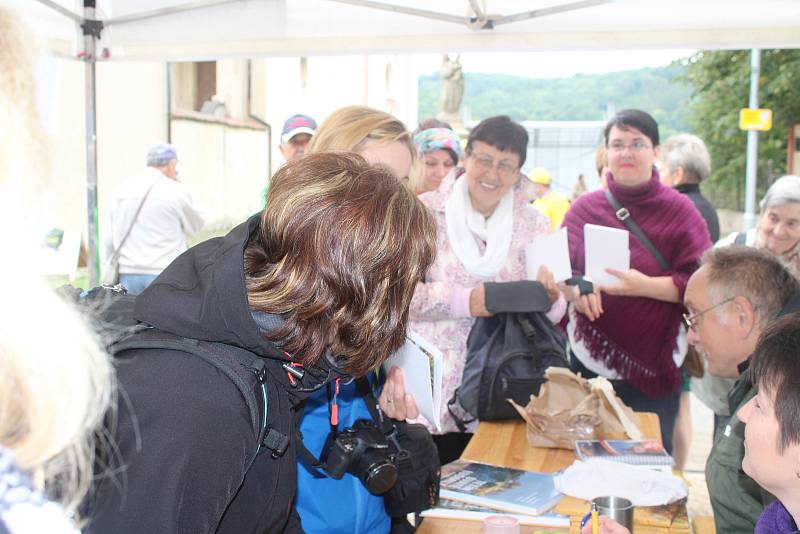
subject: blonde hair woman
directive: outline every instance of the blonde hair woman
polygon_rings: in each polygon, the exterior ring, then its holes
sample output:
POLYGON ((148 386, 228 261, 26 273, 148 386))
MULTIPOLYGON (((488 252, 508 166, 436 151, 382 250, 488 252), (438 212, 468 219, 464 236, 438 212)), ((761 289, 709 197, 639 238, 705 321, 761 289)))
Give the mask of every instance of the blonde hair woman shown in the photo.
POLYGON ((39 197, 36 180, 44 174, 43 141, 35 115, 32 47, 26 36, 27 30, 12 12, 0 6, 0 114, 0 124, 14 124, 14 129, 0 127, 0 248, 15 252, 0 263, 0 400, 0 531, 13 533, 55 533, 76 532, 78 506, 91 484, 95 445, 93 437, 112 399, 113 371, 108 357, 99 347, 93 334, 79 316, 30 271, 35 261, 30 243, 38 242, 23 230, 34 222, 36 213, 22 212, 19 206, 32 206, 39 197))
MULTIPOLYGON (((370 494, 359 478, 347 473, 341 480, 314 477, 314 472, 301 462, 298 468, 298 488, 296 506, 306 533, 346 532, 355 534, 390 531, 390 520, 385 509, 382 496, 370 494)), ((358 153, 371 163, 385 166, 400 180, 406 184, 414 159, 415 150, 410 133, 401 121, 387 113, 364 106, 348 106, 333 112, 321 125, 313 138, 308 152, 349 151, 358 153)), ((308 399, 300 424, 306 447, 315 454, 320 454, 329 432, 329 409, 325 390, 321 390, 308 399)), ((350 427, 357 419, 371 419, 370 414, 354 383, 342 385, 338 397, 338 412, 340 428, 350 427)))
POLYGON ((400 120, 388 113, 365 106, 347 106, 337 110, 327 117, 316 132, 308 148, 308 153, 323 152, 356 152, 366 159, 369 163, 382 165, 389 168, 402 182, 406 183, 414 159, 415 149, 410 132, 400 120))

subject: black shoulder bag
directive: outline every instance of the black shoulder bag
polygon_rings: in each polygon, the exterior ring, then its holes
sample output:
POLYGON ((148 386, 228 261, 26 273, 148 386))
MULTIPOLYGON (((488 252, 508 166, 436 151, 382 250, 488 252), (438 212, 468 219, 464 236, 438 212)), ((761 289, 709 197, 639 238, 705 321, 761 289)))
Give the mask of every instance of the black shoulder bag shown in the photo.
POLYGON ((638 225, 632 218, 627 208, 623 207, 617 199, 613 195, 609 189, 604 189, 605 195, 615 212, 616 217, 632 232, 649 251, 659 264, 663 271, 668 271, 670 266, 654 245, 638 225))

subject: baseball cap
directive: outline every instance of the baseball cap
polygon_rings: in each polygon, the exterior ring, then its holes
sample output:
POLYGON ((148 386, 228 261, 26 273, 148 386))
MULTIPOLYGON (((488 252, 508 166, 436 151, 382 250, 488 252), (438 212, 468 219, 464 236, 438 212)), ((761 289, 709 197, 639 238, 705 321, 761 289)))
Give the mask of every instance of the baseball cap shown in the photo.
POLYGON ((549 185, 551 184, 551 176, 549 172, 546 168, 542 167, 538 167, 533 169, 530 173, 528 177, 534 184, 549 185))
POLYGON ((301 114, 295 114, 286 120, 283 126, 281 137, 281 142, 284 143, 288 142, 293 136, 303 133, 313 135, 317 127, 317 123, 309 116, 301 114))
POLYGON ((175 147, 170 144, 163 143, 152 146, 148 151, 147 156, 147 165, 161 167, 167 165, 172 160, 177 158, 177 153, 175 147))

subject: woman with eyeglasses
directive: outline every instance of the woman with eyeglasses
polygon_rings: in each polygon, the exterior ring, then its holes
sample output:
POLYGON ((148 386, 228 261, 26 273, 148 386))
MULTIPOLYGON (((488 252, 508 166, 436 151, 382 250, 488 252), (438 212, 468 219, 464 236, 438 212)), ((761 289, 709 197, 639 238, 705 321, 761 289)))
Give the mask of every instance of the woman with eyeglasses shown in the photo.
MULTIPOLYGON (((742 233, 735 232, 718 241, 715 246, 743 245, 767 250, 783 261, 794 276, 800 279, 800 176, 787 175, 778 179, 770 187, 759 205, 761 211, 756 228, 742 233)), ((735 382, 734 379, 718 377, 706 372, 702 378, 692 378, 691 386, 693 393, 715 413, 715 422, 731 415, 727 397, 735 382)))
MULTIPOLYGON (((484 120, 473 129, 469 135, 462 167, 457 167, 445 177, 439 188, 418 197, 434 214, 438 229, 436 261, 416 290, 410 310, 411 328, 429 340, 444 353, 443 399, 450 399, 461 381, 466 355, 466 341, 475 318, 491 315, 486 308, 484 282, 520 281, 526 278, 524 251, 525 245, 550 232, 549 219, 528 204, 535 197, 532 184, 519 173, 527 154, 528 135, 523 127, 506 116, 496 116, 484 120)), ((381 407, 388 415, 397 419, 414 418, 419 415, 413 398, 405 393, 401 372, 393 369, 380 397, 381 407)), ((441 416, 443 434, 434 436, 443 464, 458 458, 471 437, 470 433, 460 433, 454 420, 444 405, 441 416)), ((550 318, 555 322, 563 316, 566 304, 550 272, 543 268, 537 278, 545 287, 551 302, 550 318)), ((475 422, 467 430, 474 430, 475 422)))
POLYGON ((678 410, 681 387, 680 367, 687 350, 686 333, 681 320, 683 295, 687 281, 698 265, 700 256, 711 244, 706 225, 691 201, 673 189, 661 185, 655 165, 659 152, 659 135, 657 122, 645 111, 631 109, 621 111, 607 123, 604 132, 608 170, 605 177, 608 189, 653 244, 668 265, 664 268, 641 240, 633 234, 629 235, 630 269, 624 272, 608 269, 617 281, 608 285, 594 285, 582 277, 585 273, 584 225, 591 224, 628 230, 603 191, 588 193, 577 199, 566 216, 564 224, 567 228, 572 269, 581 280, 576 286, 569 311, 568 328, 572 369, 586 377, 603 376, 611 380, 619 397, 634 410, 654 412, 659 415, 662 439, 666 448, 671 450, 674 421, 678 410))

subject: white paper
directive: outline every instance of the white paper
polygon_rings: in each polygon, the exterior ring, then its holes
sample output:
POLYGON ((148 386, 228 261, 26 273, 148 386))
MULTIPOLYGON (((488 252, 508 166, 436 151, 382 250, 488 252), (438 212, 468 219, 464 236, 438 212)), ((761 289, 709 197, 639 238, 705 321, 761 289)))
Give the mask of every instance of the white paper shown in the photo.
POLYGON ((403 373, 406 392, 412 395, 420 412, 437 430, 441 430, 440 414, 441 406, 443 356, 442 352, 426 339, 414 332, 409 330, 405 344, 384 362, 384 367, 387 372, 394 366, 400 367, 403 373))
POLYGON ((552 273, 556 282, 562 282, 572 276, 572 269, 569 255, 567 230, 565 226, 548 235, 540 237, 525 247, 526 266, 527 278, 531 280, 536 280, 538 271, 541 265, 546 266, 552 273))
POLYGON ((589 224, 585 224, 584 229, 585 275, 590 277, 595 284, 606 285, 617 283, 618 278, 606 272, 607 267, 623 271, 628 271, 630 267, 629 232, 621 229, 589 224))

